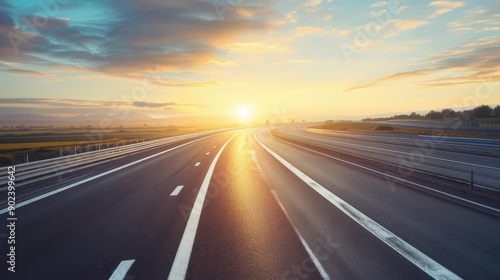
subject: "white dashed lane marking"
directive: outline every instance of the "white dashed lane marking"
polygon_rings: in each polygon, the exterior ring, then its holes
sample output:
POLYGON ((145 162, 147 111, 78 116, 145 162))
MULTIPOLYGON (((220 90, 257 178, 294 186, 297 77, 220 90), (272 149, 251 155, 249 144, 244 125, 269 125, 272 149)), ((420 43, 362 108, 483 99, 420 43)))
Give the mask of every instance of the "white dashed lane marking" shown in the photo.
POLYGON ((349 204, 315 181, 269 148, 260 141, 255 133, 255 140, 269 153, 305 183, 311 187, 315 191, 340 210, 375 236, 434 279, 461 279, 461 278, 411 245, 370 218, 349 204))
POLYGON ((136 260, 125 260, 121 262, 113 273, 110 277, 109 280, 123 280, 125 277, 128 271, 131 267, 135 261, 136 260))
POLYGON ((190 214, 180 243, 169 274, 168 280, 185 279, 193 247, 196 234, 204 203, 207 193, 209 185, 211 179, 217 162, 224 149, 234 137, 234 136, 226 142, 215 156, 215 157, 208 169, 208 170, 196 197, 193 207, 190 214))
POLYGON ((184 185, 179 185, 179 187, 178 185, 170 195, 171 196, 177 196, 180 192, 183 189, 184 185))

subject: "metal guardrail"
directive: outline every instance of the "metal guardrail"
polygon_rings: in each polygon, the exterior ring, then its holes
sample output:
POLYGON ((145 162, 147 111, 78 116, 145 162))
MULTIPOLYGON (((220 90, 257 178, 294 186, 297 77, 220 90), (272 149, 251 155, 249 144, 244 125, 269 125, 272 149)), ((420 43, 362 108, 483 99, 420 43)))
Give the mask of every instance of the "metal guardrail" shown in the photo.
MULTIPOLYGON (((313 142, 307 141, 303 139, 299 139, 292 136, 286 136, 278 132, 277 129, 271 131, 271 134, 276 137, 290 142, 294 142, 302 145, 306 145, 323 149, 330 150, 328 151, 339 153, 339 149, 333 149, 329 146, 322 143, 313 142)), ((465 178, 459 178, 451 177, 440 174, 430 173, 427 171, 414 168, 404 167, 406 169, 411 169, 414 171, 422 173, 434 175, 449 180, 454 181, 465 184, 467 184, 470 182, 465 178)), ((500 187, 496 186, 487 186, 474 183, 473 186, 475 187, 479 187, 482 189, 488 189, 493 191, 497 194, 499 190, 500 192, 500 187)), ((343 149, 342 154, 350 155, 370 160, 374 160, 375 159, 365 157, 355 154, 347 152, 343 149)), ((392 165, 392 164, 388 162, 384 162, 385 164, 392 165)))
MULTIPOLYGON (((420 135, 416 138, 392 137, 383 137, 371 135, 364 135, 363 138, 369 138, 365 141, 393 144, 414 146, 419 144, 428 143, 442 150, 461 151, 466 151, 484 153, 494 155, 500 154, 500 139, 482 138, 460 137, 447 136, 429 135, 420 135)), ((325 132, 321 129, 306 128, 303 132, 308 132, 315 133, 315 131, 325 132)), ((365 140, 360 138, 349 136, 342 136, 342 138, 348 139, 365 140)))
MULTIPOLYGON (((77 167, 115 158, 167 144, 215 133, 226 130, 226 129, 198 132, 168 137, 121 146, 71 155, 37 161, 33 162, 14 165, 15 169, 16 185, 20 185, 18 182, 24 181, 70 169, 77 167)), ((0 187, 6 187, 9 181, 8 166, 0 168, 0 187)))
POLYGON ((431 119, 393 119, 388 121, 393 122, 408 122, 417 123, 436 124, 450 126, 455 126, 473 128, 500 128, 500 123, 492 121, 476 121, 457 119, 445 119, 441 120, 431 119))
POLYGON ((428 135, 418 135, 418 137, 423 138, 442 141, 448 141, 453 142, 468 143, 489 144, 494 145, 500 148, 500 140, 498 139, 483 138, 461 137, 442 136, 428 135))

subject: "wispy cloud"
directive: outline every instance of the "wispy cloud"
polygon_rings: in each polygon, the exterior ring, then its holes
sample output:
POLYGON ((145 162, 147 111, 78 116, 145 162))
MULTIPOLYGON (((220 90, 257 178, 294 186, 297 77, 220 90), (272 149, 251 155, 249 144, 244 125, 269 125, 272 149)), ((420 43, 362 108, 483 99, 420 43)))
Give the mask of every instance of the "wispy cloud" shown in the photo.
POLYGON ((382 82, 377 81, 376 82, 368 83, 369 84, 364 84, 353 86, 344 90, 344 92, 349 92, 361 89, 369 88, 375 86, 379 85, 382 82))
POLYGON ((102 107, 111 108, 116 108, 120 107, 124 108, 132 106, 137 107, 142 107, 155 108, 171 106, 187 106, 206 107, 206 105, 198 104, 186 104, 174 102, 143 102, 137 101, 131 102, 115 101, 93 100, 67 99, 41 98, 0 98, 1 103, 20 106, 29 105, 34 105, 42 107, 56 107, 79 108, 85 107, 90 108, 102 107))
POLYGON ((124 107, 132 105, 128 102, 112 101, 90 100, 68 99, 41 98, 40 98, 1 98, 1 103, 5 104, 9 104, 13 106, 20 106, 31 105, 43 107, 66 107, 70 108, 85 107, 91 108, 100 107, 124 107))
POLYGON ((311 0, 307 1, 307 2, 303 4, 303 6, 308 7, 315 7, 322 3, 322 0, 311 0))
POLYGON ((119 112, 131 110, 143 112, 153 112, 170 111, 174 110, 181 113, 180 108, 202 108, 207 106, 203 104, 186 104, 174 102, 147 102, 139 101, 131 102, 115 101, 93 100, 65 99, 41 98, 0 98, 0 104, 3 104, 2 109, 2 114, 61 114, 70 115, 93 114, 115 114, 119 112))
POLYGON ((273 44, 262 42, 237 42, 229 45, 228 51, 231 53, 242 53, 265 54, 286 54, 294 52, 289 46, 283 45, 273 44))
POLYGON ((172 87, 206 87, 213 86, 217 84, 217 82, 210 81, 208 82, 176 82, 161 80, 156 80, 152 82, 154 83, 153 84, 161 86, 172 87))
POLYGON ((296 14, 297 14, 296 11, 291 11, 287 13, 286 13, 285 17, 287 22, 291 24, 295 24, 297 23, 296 14))
POLYGON ((429 4, 429 6, 437 7, 438 9, 434 11, 434 12, 431 16, 431 18, 434 18, 438 16, 449 12, 457 8, 463 7, 465 4, 465 2, 455 1, 434 1, 429 4))
POLYGON ((419 70, 404 72, 397 73, 384 76, 378 79, 374 82, 366 84, 354 86, 349 88, 344 91, 348 92, 360 89, 368 88, 387 82, 398 80, 417 78, 429 75, 430 70, 426 69, 419 69, 419 70))
POLYGON ((387 6, 388 2, 387 4, 387 1, 378 1, 371 5, 372 8, 378 8, 387 6))
POLYGON ((273 64, 309 64, 314 62, 312 60, 302 59, 297 59, 295 60, 289 60, 276 62, 273 64))
POLYGON ((409 30, 417 28, 427 24, 429 23, 427 21, 419 20, 409 20, 395 19, 391 21, 397 29, 402 31, 405 30, 409 30))
POLYGON ((169 107, 177 105, 175 102, 160 103, 148 102, 142 102, 137 101, 133 102, 132 106, 136 107, 145 108, 149 108, 162 109, 169 108, 169 107))
POLYGON ((382 77, 373 82, 366 84, 353 86, 345 90, 347 92, 356 90, 369 88, 373 86, 397 80, 413 80, 416 84, 426 88, 433 87, 449 87, 467 84, 500 82, 500 58, 498 54, 500 51, 500 38, 486 38, 480 40, 464 44, 454 49, 431 55, 428 60, 424 63, 425 68, 417 69, 412 71, 396 73, 382 77), (449 73, 458 73, 453 76, 449 73), (460 74, 466 72, 466 75, 460 74))
POLYGON ((55 31, 55 30, 68 28, 70 22, 70 18, 43 18, 39 16, 32 16, 31 18, 33 22, 41 22, 45 23, 42 25, 41 23, 39 26, 35 27, 42 32, 44 32, 55 31))
POLYGON ((481 6, 464 12, 462 16, 453 21, 448 23, 449 31, 460 35, 463 33, 470 33, 472 32, 477 33, 482 32, 497 31, 500 24, 500 7, 494 8, 484 9, 486 8, 481 6))
POLYGON ((332 33, 336 35, 343 36, 347 36, 351 34, 352 32, 351 30, 339 29, 333 28, 329 31, 332 33))
POLYGON ((318 34, 322 32, 323 30, 322 28, 314 26, 301 26, 303 27, 298 27, 295 29, 294 36, 298 37, 302 37, 307 35, 318 34))
POLYGON ((196 104, 181 104, 174 102, 163 102, 165 103, 159 102, 142 102, 136 101, 132 103, 132 106, 142 108, 166 109, 170 109, 173 107, 183 107, 181 106, 190 107, 207 107, 206 105, 196 104))
POLYGON ((302 4, 303 11, 304 9, 307 13, 311 13, 314 14, 320 10, 318 6, 323 3, 323 0, 310 0, 302 4))
POLYGON ((333 36, 331 35, 338 36, 346 36, 351 34, 353 32, 350 30, 346 30, 333 28, 329 29, 325 29, 315 26, 303 26, 301 27, 297 27, 294 31, 294 36, 297 37, 302 37, 310 35, 333 36))
POLYGON ((22 75, 37 76, 50 76, 49 74, 42 72, 30 70, 22 69, 10 68, 8 69, 0 69, 0 71, 10 73, 22 75))

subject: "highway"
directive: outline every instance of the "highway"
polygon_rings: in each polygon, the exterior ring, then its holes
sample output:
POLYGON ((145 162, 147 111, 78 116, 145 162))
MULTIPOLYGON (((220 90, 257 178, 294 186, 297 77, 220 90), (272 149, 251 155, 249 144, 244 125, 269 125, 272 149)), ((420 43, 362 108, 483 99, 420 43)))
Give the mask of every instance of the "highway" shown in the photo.
POLYGON ((470 127, 473 125, 458 119, 448 120, 446 124, 441 123, 423 122, 403 120, 380 121, 374 122, 376 123, 405 128, 406 127, 420 128, 429 129, 429 128, 442 131, 467 132, 479 134, 483 133, 492 134, 496 134, 500 133, 500 129, 492 127, 480 127, 476 123, 477 127, 470 127))
MULTIPOLYGON (((321 146, 331 148, 337 151, 392 164, 399 167, 408 167, 466 182, 470 181, 470 171, 474 172, 474 182, 478 185, 496 189, 500 189, 500 144, 468 143, 464 142, 460 143, 436 139, 411 136, 381 136, 376 133, 343 133, 313 130, 293 129, 281 129, 284 135, 291 138, 321 146)), ((398 176, 405 176, 404 171, 398 168, 398 176)))
MULTIPOLYGON (((358 140, 306 132, 295 126, 277 129, 281 133, 297 140, 315 142, 321 149, 305 147, 276 138, 267 127, 223 131, 212 135, 177 141, 28 183, 16 188, 17 218, 15 232, 15 274, 7 270, 6 257, 8 252, 6 196, 2 192, 1 205, 0 253, 3 265, 0 279, 298 279, 497 279, 500 275, 500 200, 440 187, 437 193, 410 185, 415 178, 397 173, 390 180, 351 158, 336 158, 335 153, 325 153, 325 147, 347 151, 369 158, 396 164, 394 152, 410 156, 413 150, 422 147, 384 142, 358 140)), ((430 171, 451 177, 474 168, 479 183, 493 189, 500 184, 498 156, 434 149, 419 166, 428 166, 430 171)), ((432 183, 417 181, 418 185, 434 189, 432 183)))

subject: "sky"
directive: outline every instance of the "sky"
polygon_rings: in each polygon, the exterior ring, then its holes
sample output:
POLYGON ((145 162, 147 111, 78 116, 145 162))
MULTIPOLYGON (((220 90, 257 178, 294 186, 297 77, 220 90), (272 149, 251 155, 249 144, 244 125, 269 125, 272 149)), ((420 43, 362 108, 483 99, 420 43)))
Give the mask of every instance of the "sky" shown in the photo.
POLYGON ((114 114, 121 110, 137 111, 155 117, 227 114, 243 120, 261 121, 286 115, 303 119, 342 118, 453 108, 460 110, 483 104, 500 105, 500 0, 430 1, 404 0, 385 1, 313 0, 308 1, 248 0, 86 0, 0 1, 0 119, 2 114, 39 114, 53 116, 71 116, 83 114, 114 114))

